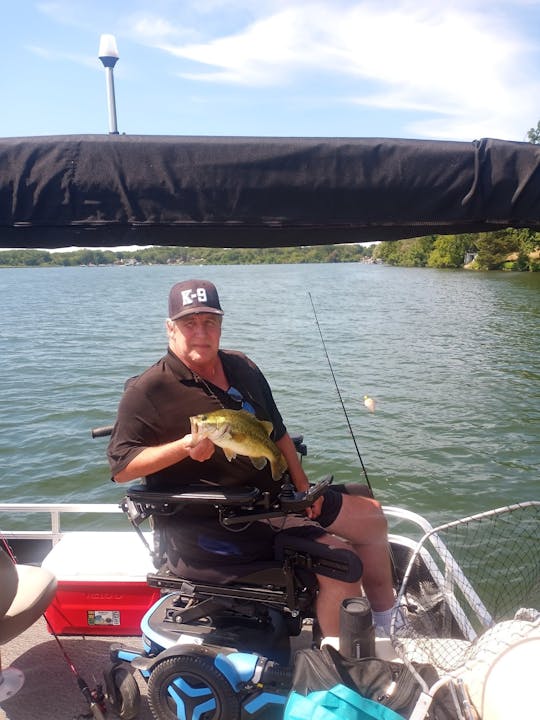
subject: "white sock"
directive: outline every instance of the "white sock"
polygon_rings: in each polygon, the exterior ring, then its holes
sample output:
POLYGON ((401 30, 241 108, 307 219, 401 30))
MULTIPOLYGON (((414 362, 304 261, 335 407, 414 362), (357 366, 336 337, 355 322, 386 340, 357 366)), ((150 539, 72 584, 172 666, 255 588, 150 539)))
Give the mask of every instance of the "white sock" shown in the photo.
POLYGON ((323 638, 320 644, 320 648, 324 647, 324 645, 330 645, 339 652, 340 646, 339 637, 328 636, 323 638))
MULTIPOLYGON (((393 613, 395 612, 396 606, 394 606, 389 609, 384 611, 372 611, 372 617, 375 625, 383 629, 386 633, 390 633, 391 622, 393 613)), ((399 630, 405 625, 406 621, 403 610, 399 609, 396 615, 395 626, 395 630, 399 630)))
POLYGON ((372 611, 372 616, 374 624, 379 627, 383 629, 386 633, 390 634, 390 629, 393 610, 393 607, 387 610, 383 611, 372 611))

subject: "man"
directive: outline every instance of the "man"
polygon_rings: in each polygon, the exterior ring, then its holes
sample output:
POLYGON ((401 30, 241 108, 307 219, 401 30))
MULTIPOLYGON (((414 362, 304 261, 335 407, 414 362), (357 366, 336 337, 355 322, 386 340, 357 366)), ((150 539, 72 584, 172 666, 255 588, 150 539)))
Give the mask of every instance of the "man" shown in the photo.
MULTIPOLYGON (((276 493, 280 486, 272 480, 269 466, 257 471, 247 457, 239 456, 232 462, 207 438, 194 438, 190 432, 190 416, 223 408, 244 409, 273 424, 272 438, 284 456, 291 479, 298 490, 307 490, 309 483, 273 398, 270 387, 258 367, 242 353, 219 349, 223 313, 215 286, 206 280, 189 280, 174 284, 169 295, 169 317, 166 322, 169 343, 167 355, 139 376, 129 381, 121 401, 108 452, 113 479, 121 483, 145 476, 150 488, 172 489, 199 481, 229 486, 252 485, 276 493)), ((165 528, 168 563, 172 570, 189 579, 227 582, 253 571, 257 564, 272 559, 276 531, 301 535, 334 547, 353 549, 363 563, 363 587, 372 607, 375 623, 388 631, 394 599, 385 519, 379 504, 372 498, 349 494, 350 487, 334 486, 306 512, 306 517, 290 517, 278 524, 261 521, 252 524, 242 532, 232 532, 219 524, 215 510, 207 507, 191 508, 167 522, 165 528)), ((339 608, 342 600, 360 594, 358 584, 318 576, 317 616, 324 636, 339 637, 339 608)))

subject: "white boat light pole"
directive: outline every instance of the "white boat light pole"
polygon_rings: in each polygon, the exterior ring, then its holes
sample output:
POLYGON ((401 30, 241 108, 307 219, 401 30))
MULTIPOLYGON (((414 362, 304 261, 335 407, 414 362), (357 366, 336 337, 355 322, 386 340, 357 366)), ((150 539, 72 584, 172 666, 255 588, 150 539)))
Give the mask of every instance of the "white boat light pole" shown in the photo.
POLYGON ((108 34, 103 34, 100 36, 99 57, 105 68, 108 106, 109 126, 109 134, 118 134, 114 82, 113 69, 119 58, 118 50, 115 36, 108 34))

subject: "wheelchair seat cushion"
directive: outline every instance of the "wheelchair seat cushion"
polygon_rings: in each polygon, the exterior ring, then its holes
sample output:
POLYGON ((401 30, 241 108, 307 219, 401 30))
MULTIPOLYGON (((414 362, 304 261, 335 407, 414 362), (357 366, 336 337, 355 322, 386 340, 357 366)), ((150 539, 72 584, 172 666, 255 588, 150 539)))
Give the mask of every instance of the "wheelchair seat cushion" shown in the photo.
POLYGON ((162 535, 168 569, 177 576, 202 582, 217 583, 229 583, 258 570, 263 570, 276 563, 274 547, 276 538, 283 532, 290 529, 304 537, 314 538, 326 533, 320 526, 304 517, 290 516, 271 523, 266 521, 256 521, 238 532, 222 526, 214 518, 189 517, 185 512, 180 516, 159 519, 159 531, 162 535))
MULTIPOLYGON (((283 566, 286 550, 315 557, 315 570, 308 563, 299 567, 299 574, 305 573, 306 579, 313 578, 314 572, 352 582, 360 578, 362 570, 360 561, 354 552, 341 549, 333 549, 315 540, 326 533, 318 524, 300 516, 291 516, 270 522, 262 521, 255 522, 239 532, 234 532, 211 520, 204 521, 200 517, 189 519, 183 515, 181 523, 176 517, 160 524, 160 530, 164 533, 167 567, 174 575, 198 582, 227 584, 241 581, 249 575, 274 568, 278 571, 283 566)), ((276 572, 276 582, 280 573, 276 572)))
POLYGON ((255 522, 239 532, 234 532, 221 526, 216 520, 197 517, 189 518, 183 515, 181 521, 174 517, 167 521, 160 520, 160 530, 163 534, 168 569, 177 576, 202 582, 217 583, 229 583, 240 577, 275 564, 273 547, 276 533, 266 522, 255 522))

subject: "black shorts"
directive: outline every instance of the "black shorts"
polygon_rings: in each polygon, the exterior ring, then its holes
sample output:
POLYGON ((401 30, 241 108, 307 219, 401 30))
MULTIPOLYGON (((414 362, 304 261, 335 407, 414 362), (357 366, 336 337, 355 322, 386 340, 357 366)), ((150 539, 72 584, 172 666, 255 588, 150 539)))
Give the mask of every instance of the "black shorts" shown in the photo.
POLYGON ((278 535, 292 535, 313 540, 325 534, 325 530, 316 522, 310 520, 304 515, 288 515, 282 518, 252 522, 239 531, 221 526, 216 519, 190 518, 177 514, 160 523, 160 531, 164 536, 168 568, 175 574, 188 579, 219 583, 226 583, 276 564, 274 544, 278 535))
POLYGON ((325 494, 320 516, 315 521, 325 529, 332 525, 340 513, 343 501, 342 494, 357 495, 368 497, 372 496, 368 486, 357 483, 349 483, 345 484, 331 485, 325 494))
POLYGON ((269 521, 256 521, 240 532, 234 532, 222 526, 214 519, 199 518, 189 514, 178 514, 159 524, 165 537, 168 566, 173 573, 182 577, 201 581, 227 583, 275 563, 274 544, 277 534, 294 536, 308 540, 315 540, 326 533, 326 528, 332 525, 338 516, 342 506, 342 494, 369 495, 368 487, 356 483, 330 486, 325 495, 321 515, 313 521, 305 515, 291 515, 269 521))

